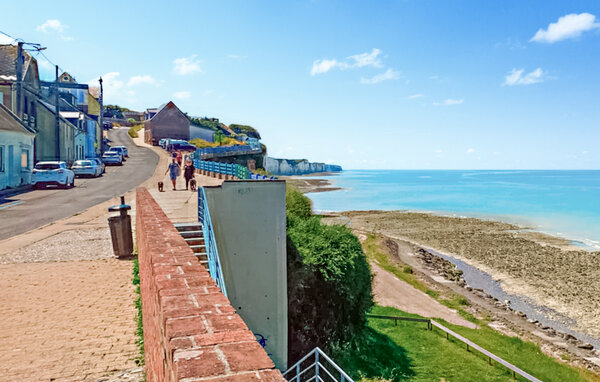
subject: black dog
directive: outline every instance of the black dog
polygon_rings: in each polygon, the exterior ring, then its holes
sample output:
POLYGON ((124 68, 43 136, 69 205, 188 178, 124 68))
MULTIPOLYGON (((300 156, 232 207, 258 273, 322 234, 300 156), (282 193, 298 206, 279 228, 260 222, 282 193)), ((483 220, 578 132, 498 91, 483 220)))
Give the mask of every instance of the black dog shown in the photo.
POLYGON ((192 178, 191 180, 190 178, 190 187, 191 191, 196 191, 197 186, 196 181, 196 180, 192 178))
POLYGON ((158 188, 159 192, 163 192, 163 187, 164 185, 162 181, 159 181, 158 184, 158 188))

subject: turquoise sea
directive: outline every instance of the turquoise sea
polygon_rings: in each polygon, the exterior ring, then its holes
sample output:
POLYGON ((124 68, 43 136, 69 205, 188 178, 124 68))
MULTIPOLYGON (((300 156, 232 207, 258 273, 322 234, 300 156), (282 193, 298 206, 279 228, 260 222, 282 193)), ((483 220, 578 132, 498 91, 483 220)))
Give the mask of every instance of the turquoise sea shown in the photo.
POLYGON ((382 210, 406 210, 430 212, 451 215, 493 219, 519 224, 539 231, 569 239, 586 249, 600 250, 600 170, 363 170, 348 170, 339 174, 322 177, 343 190, 309 194, 315 211, 382 210))

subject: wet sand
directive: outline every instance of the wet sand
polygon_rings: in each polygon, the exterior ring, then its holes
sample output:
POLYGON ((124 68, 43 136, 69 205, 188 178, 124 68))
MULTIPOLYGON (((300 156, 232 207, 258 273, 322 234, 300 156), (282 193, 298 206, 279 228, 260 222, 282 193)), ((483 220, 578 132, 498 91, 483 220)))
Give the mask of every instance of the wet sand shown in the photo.
POLYGON ((509 293, 528 297, 537 304, 548 307, 571 319, 570 325, 573 329, 600 339, 600 252, 589 252, 577 249, 567 240, 525 230, 520 227, 507 223, 469 218, 446 217, 432 214, 397 211, 352 211, 341 213, 341 219, 347 222, 354 229, 380 233, 387 236, 399 238, 451 255, 489 274, 509 293))
MULTIPOLYGON (((301 192, 305 194, 307 193, 322 192, 341 190, 341 187, 333 187, 330 181, 326 179, 318 179, 306 178, 306 176, 295 176, 293 177, 280 177, 281 179, 285 179, 288 184, 297 189, 301 192)), ((311 174, 307 176, 332 175, 330 174, 321 174, 311 174)))

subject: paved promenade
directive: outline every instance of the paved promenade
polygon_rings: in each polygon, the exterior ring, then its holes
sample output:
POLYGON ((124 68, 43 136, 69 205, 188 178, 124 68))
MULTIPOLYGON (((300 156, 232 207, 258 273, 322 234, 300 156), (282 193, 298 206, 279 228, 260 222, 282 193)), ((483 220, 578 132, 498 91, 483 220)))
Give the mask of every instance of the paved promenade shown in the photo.
MULTIPOLYGON (((118 199, 113 199, 68 218, 0 242, 0 305, 2 309, 2 319, 0 325, 0 381, 142 381, 142 371, 134 362, 139 353, 135 340, 136 321, 135 294, 132 282, 132 261, 114 259, 107 225, 108 206, 118 203, 118 199)), ((197 194, 190 191, 171 191, 169 179, 165 174, 169 158, 168 154, 157 148, 153 148, 161 157, 153 177, 144 183, 172 221, 194 221, 197 217, 197 194), (156 184, 160 179, 166 184, 165 192, 159 193, 156 184)), ((220 180, 196 175, 199 184, 220 184, 220 180)), ((131 213, 135 214, 135 192, 127 192, 125 201, 133 206, 131 213)), ((177 185, 185 186, 181 177, 177 185)))

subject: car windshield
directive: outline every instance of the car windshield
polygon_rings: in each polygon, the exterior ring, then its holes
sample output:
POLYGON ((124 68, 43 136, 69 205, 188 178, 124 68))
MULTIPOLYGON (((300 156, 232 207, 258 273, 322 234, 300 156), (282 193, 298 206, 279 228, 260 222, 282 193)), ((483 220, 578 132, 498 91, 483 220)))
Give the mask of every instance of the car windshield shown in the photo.
POLYGON ((59 169, 60 167, 61 166, 57 163, 39 163, 35 165, 35 169, 40 170, 50 170, 59 169))
POLYGON ((79 160, 74 163, 75 166, 91 166, 91 161, 87 161, 79 160))
POLYGON ((104 156, 117 156, 120 154, 116 152, 107 151, 109 152, 105 152, 104 156))

